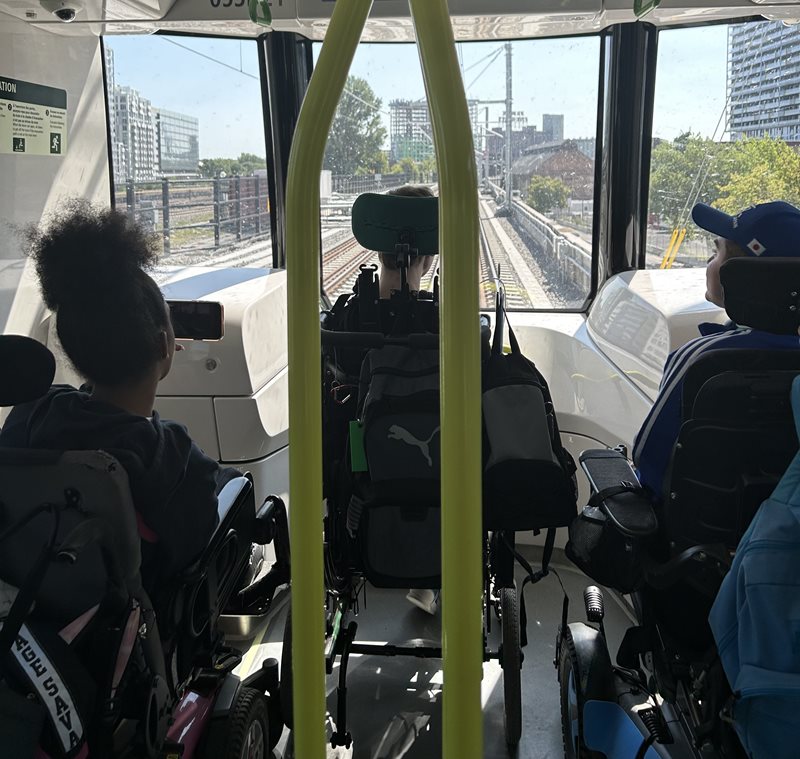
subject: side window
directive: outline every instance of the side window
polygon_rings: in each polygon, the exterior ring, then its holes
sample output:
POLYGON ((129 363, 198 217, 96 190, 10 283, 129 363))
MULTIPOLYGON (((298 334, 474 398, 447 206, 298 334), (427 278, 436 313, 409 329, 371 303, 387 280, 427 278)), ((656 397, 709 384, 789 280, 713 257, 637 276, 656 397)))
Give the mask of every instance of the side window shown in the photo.
POLYGON ((797 64, 800 47, 800 28, 773 21, 761 21, 660 31, 654 112, 646 264, 648 268, 702 267, 713 250, 711 236, 695 227, 691 219, 691 208, 700 201, 732 214, 758 203, 781 199, 800 206, 800 107, 796 104, 800 75, 797 64))
POLYGON ((246 266, 271 266, 271 247, 263 120, 256 41, 243 40, 153 36, 105 37, 107 91, 115 206, 141 222, 157 236, 162 252, 160 263, 165 266, 205 265, 246 266), (213 93, 208 90, 208 82, 214 82, 213 93))
MULTIPOLYGON (((510 309, 580 309, 590 294, 591 285, 595 158, 600 43, 597 36, 554 40, 464 43, 458 47, 473 133, 482 233, 481 268, 481 297, 484 308, 492 303, 493 278, 500 275, 506 287, 510 309), (534 74, 547 70, 547 78, 534 74)), ((378 261, 373 252, 360 249, 351 234, 349 212, 354 200, 361 192, 385 192, 406 184, 424 185, 439 192, 430 117, 416 47, 408 44, 388 45, 363 44, 359 47, 328 140, 320 186, 324 289, 331 299, 350 290, 361 265, 378 261)), ((421 281, 422 288, 431 289, 436 266, 421 281)))

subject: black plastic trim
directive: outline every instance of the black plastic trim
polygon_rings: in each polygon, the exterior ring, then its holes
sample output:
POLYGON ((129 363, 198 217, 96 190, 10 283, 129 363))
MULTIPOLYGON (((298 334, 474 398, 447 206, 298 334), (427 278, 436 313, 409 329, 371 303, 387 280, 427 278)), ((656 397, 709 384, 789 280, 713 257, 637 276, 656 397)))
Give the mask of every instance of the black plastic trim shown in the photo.
POLYGON ((109 119, 110 107, 106 65, 105 46, 104 36, 100 36, 99 40, 100 44, 102 77, 104 93, 106 132, 108 171, 110 203, 111 208, 115 208, 115 204, 113 153, 113 144, 111 132, 110 117, 109 119))
POLYGON ((657 48, 657 27, 647 23, 612 25, 604 34, 607 42, 606 61, 605 104, 601 184, 603 195, 601 202, 600 255, 608 269, 601 280, 613 274, 643 266, 645 258, 647 207, 649 188, 649 168, 652 137, 652 120, 657 48))
POLYGON ((285 202, 289 157, 292 140, 303 99, 310 78, 312 61, 311 42, 305 38, 290 32, 272 32, 260 38, 259 57, 265 90, 264 98, 268 139, 267 150, 268 178, 270 201, 270 220, 273 249, 273 266, 286 267, 285 238, 285 202))

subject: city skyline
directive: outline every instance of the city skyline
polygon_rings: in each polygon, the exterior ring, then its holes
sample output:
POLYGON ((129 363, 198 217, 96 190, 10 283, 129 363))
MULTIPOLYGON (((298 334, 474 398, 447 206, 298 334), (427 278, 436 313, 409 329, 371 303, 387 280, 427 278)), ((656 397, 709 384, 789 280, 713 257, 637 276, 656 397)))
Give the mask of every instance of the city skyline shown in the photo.
MULTIPOLYGON (((114 38, 113 47, 117 56, 117 81, 140 90, 155 104, 200 118, 201 158, 236 157, 242 153, 265 154, 256 43, 252 40, 154 37, 114 38)), ((671 140, 686 131, 727 141, 728 24, 662 31, 660 35, 653 124, 653 137, 671 140)), ((524 115, 529 125, 542 129, 542 114, 563 114, 565 140, 594 137, 597 117, 597 87, 599 59, 599 37, 586 37, 513 41, 513 110, 524 115)), ((415 45, 364 44, 358 48, 350 73, 365 79, 381 101, 380 116, 387 134, 384 149, 390 149, 390 100, 418 100, 425 94, 415 45)), ((505 72, 503 42, 459 43, 458 48, 468 97, 477 100, 502 100, 505 94, 505 72)), ((491 124, 500 124, 505 111, 503 104, 488 105, 491 124)), ((313 45, 315 58, 319 54, 320 44, 313 45)), ((486 110, 482 107, 478 118, 483 121, 486 110)))

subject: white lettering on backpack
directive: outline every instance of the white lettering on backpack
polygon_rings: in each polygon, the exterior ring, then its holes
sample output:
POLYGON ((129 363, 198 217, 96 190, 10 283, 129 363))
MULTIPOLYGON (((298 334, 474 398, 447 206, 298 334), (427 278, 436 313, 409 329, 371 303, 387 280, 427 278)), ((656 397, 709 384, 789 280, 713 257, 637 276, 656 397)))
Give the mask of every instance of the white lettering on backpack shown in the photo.
POLYGON ((78 746, 83 736, 83 728, 69 692, 58 673, 29 629, 23 624, 12 648, 11 652, 25 673, 30 683, 37 692, 42 702, 48 711, 65 753, 78 746))
POLYGON ((432 467, 432 459, 430 453, 430 444, 433 438, 441 430, 438 425, 427 440, 421 440, 417 438, 410 432, 406 429, 398 425, 392 425, 389 429, 389 434, 388 438, 392 440, 398 440, 412 446, 417 447, 425 458, 429 467, 432 467))

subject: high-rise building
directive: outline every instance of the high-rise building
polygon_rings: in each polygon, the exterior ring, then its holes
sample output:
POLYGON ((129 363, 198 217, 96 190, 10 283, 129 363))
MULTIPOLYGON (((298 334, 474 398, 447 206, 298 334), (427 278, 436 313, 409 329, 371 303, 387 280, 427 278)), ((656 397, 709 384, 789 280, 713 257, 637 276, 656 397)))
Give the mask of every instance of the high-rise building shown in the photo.
POLYGON ((785 25, 781 21, 740 24, 732 24, 728 31, 727 85, 728 93, 728 128, 732 140, 767 136, 788 141, 800 141, 800 100, 797 95, 800 84, 800 67, 797 63, 800 52, 800 27, 785 25))
POLYGON ((127 180, 135 182, 154 181, 158 174, 155 121, 151 103, 136 90, 129 87, 116 86, 115 90, 116 120, 116 131, 118 140, 125 146, 126 154, 127 180))
POLYGON ((189 174, 196 174, 198 170, 199 158, 199 123, 198 118, 167 110, 154 108, 157 149, 157 159, 160 175, 189 174))
POLYGON ((404 158, 411 158, 417 162, 434 156, 434 151, 432 130, 426 99, 414 100, 394 100, 389 103, 390 117, 390 153, 392 161, 398 161, 404 158))
POLYGON ((550 143, 561 143, 564 139, 564 114, 543 114, 542 119, 542 131, 544 135, 544 141, 550 143))
POLYGON ((127 151, 124 143, 119 140, 117 130, 117 117, 116 92, 117 87, 115 79, 114 52, 111 47, 105 46, 105 58, 107 93, 107 104, 110 140, 110 146, 114 178, 115 183, 120 184, 127 182, 127 151))

